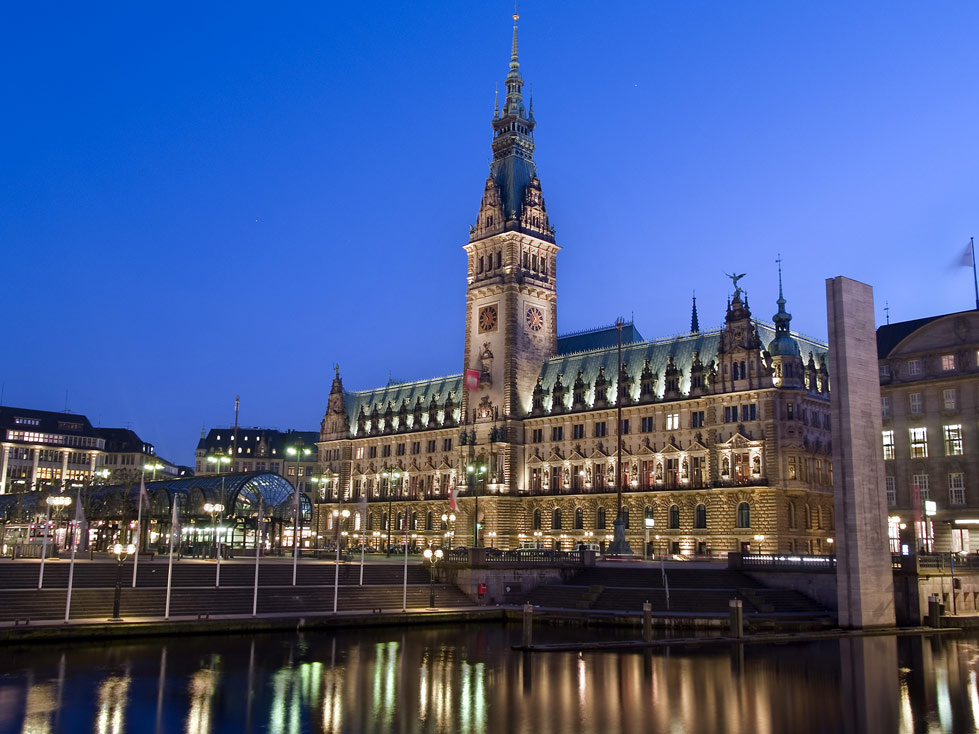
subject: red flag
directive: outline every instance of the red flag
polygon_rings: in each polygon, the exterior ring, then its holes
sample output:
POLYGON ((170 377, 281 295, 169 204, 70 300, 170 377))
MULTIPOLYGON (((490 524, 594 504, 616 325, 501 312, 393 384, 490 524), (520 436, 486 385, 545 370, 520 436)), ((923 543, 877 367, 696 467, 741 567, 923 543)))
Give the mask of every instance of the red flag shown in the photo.
POLYGON ((478 370, 466 369, 464 376, 464 385, 466 390, 471 391, 478 390, 480 382, 480 373, 478 370))

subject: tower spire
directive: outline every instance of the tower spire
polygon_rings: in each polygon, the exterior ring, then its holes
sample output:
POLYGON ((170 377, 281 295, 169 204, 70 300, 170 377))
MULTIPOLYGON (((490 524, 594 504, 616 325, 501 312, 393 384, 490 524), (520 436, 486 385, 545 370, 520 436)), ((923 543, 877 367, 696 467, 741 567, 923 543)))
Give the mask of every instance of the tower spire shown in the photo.
POLYGON ((695 291, 693 291, 692 306, 691 327, 690 329, 691 333, 699 333, 699 322, 697 308, 695 291))

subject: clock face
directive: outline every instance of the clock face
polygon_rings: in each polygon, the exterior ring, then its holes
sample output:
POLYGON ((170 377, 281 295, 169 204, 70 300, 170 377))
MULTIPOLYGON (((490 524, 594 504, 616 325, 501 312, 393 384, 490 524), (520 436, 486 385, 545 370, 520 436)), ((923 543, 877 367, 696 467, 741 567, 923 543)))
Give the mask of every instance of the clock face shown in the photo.
POLYGON ((539 332, 542 328, 544 324, 544 316, 542 311, 539 308, 531 306, 526 313, 526 324, 528 329, 534 332, 539 332))
POLYGON ((480 333, 495 331, 497 326, 498 320, 497 307, 494 305, 484 307, 479 310, 478 319, 478 327, 480 333))

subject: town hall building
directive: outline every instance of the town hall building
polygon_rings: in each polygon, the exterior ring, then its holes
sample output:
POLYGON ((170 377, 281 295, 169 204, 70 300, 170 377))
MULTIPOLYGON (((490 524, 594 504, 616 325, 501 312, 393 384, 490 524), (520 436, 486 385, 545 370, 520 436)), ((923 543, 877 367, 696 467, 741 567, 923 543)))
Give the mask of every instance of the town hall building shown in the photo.
POLYGON ((351 515, 341 530, 380 549, 408 541, 417 546, 543 547, 569 550, 583 544, 603 549, 613 540, 613 521, 620 516, 633 552, 715 555, 738 550, 830 553, 834 529, 827 346, 792 332, 780 281, 773 324, 754 318, 735 274, 722 329, 701 332, 694 300, 690 333, 665 339, 644 339, 631 322, 560 336, 557 329, 558 247, 534 161, 535 121, 532 102, 524 106, 515 19, 505 98, 493 117, 492 164, 465 250, 467 290, 461 369, 449 376, 347 392, 337 368, 317 443, 320 471, 328 477, 315 532, 327 538, 338 532, 333 512, 341 502, 351 515))

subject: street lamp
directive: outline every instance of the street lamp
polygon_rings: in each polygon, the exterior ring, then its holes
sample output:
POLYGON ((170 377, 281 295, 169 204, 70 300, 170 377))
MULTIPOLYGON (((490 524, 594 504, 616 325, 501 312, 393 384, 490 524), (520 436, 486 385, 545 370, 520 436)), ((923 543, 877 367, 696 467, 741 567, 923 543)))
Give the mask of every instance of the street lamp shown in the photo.
POLYGON ((763 543, 765 539, 765 535, 758 534, 754 536, 754 540, 758 542, 758 552, 759 554, 763 552, 763 543))
POLYGON ((444 557, 444 552, 440 549, 433 550, 430 548, 426 548, 423 553, 424 558, 430 563, 430 591, 429 608, 435 608, 435 588, 434 584, 435 570, 435 565, 444 557))
POLYGON ((148 470, 152 471, 151 481, 155 481, 155 476, 157 471, 165 468, 164 465, 158 462, 154 462, 150 464, 145 464, 143 467, 144 472, 148 470))
POLYGON ((497 536, 497 532, 495 531, 490 531, 488 532, 488 536, 490 539, 490 547, 493 548, 495 539, 497 536))
POLYGON ((392 525, 393 523, 392 500, 393 481, 400 480, 401 476, 401 472, 397 469, 390 469, 386 467, 382 470, 381 476, 387 480, 387 496, 388 502, 387 525, 387 546, 386 555, 391 556, 392 525))
POLYGON ((311 449, 304 447, 302 439, 297 439, 296 445, 287 448, 286 453, 290 456, 296 456, 295 489, 295 516, 293 542, 294 547, 293 574, 292 585, 295 586, 297 574, 299 545, 300 523, 300 494, 299 489, 300 463, 303 456, 307 456, 311 454, 311 449))
POLYGON ((220 503, 204 503, 203 510, 210 515, 212 520, 212 530, 214 538, 214 547, 217 566, 216 567, 216 576, 215 587, 219 586, 220 576, 221 549, 218 540, 218 532, 217 517, 221 515, 225 510, 225 506, 220 503))
POLYGON ((452 539, 454 535, 454 531, 450 529, 449 524, 450 522, 454 524, 456 517, 454 513, 444 513, 440 516, 445 530, 443 536, 446 542, 446 547, 451 549, 452 539))
POLYGON ((467 475, 475 503, 473 526, 473 548, 479 547, 479 524, 478 501, 478 482, 485 477, 487 469, 485 464, 481 459, 468 464, 466 468, 467 475))
POLYGON ((116 542, 112 549, 117 561, 117 567, 112 617, 108 621, 122 621, 120 614, 121 590, 121 572, 122 566, 127 557, 135 552, 136 549, 134 544, 123 545, 116 542))
POLYGON ((56 513, 62 508, 71 504, 71 497, 64 495, 54 495, 46 497, 46 513, 43 526, 42 549, 39 572, 38 585, 37 589, 41 589, 43 585, 43 578, 47 544, 51 523, 51 514, 53 506, 56 513))

